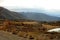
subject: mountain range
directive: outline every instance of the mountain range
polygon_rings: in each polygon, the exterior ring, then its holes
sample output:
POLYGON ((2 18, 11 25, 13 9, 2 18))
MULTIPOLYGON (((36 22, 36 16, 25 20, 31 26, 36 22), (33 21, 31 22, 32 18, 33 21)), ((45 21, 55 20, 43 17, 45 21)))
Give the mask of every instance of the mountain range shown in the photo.
POLYGON ((30 12, 21 12, 20 14, 24 15, 27 19, 40 21, 59 21, 60 19, 60 17, 51 16, 46 14, 42 13, 30 12))
POLYGON ((8 9, 1 7, 0 8, 0 19, 11 19, 9 20, 21 19, 23 18, 24 20, 23 16, 24 17, 23 15, 16 12, 9 11, 8 9))
POLYGON ((60 17, 51 16, 43 13, 31 12, 14 12, 2 7, 0 7, 0 19, 6 19, 13 20, 18 19, 16 20, 25 19, 31 20, 42 21, 60 21, 60 17))

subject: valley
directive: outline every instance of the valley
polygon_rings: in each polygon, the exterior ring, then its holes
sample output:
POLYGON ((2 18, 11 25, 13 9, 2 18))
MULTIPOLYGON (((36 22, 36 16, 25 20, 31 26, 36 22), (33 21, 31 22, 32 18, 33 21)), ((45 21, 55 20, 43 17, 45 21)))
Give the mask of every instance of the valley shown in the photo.
MULTIPOLYGON (((8 32, 14 35, 18 35, 20 37, 26 38, 26 40, 28 39, 29 40, 60 40, 59 36, 60 38, 60 33, 54 32, 46 32, 50 29, 57 28, 58 27, 59 29, 60 24, 59 26, 54 25, 56 26, 53 26, 49 24, 46 22, 47 23, 34 21, 30 20, 32 21, 28 20, 0 20, 0 30, 7 32, 8 32)), ((56 24, 58 23, 56 22, 55 22, 56 24)))
MULTIPOLYGON (((60 40, 60 32, 48 32, 48 30, 50 30, 50 29, 54 29, 54 28, 60 28, 60 17, 49 16, 49 15, 43 13, 35 13, 35 12, 14 12, 7 9, 6 8, 0 7, 0 30, 1 32, 0 32, 1 34, 0 35, 1 35, 0 38, 5 38, 6 40, 60 40), (5 35, 4 37, 3 35, 5 35), (12 35, 14 35, 13 37, 12 35), (11 36, 10 35, 11 34, 11 36), (8 34, 9 34, 9 35, 8 34), (8 36, 7 36, 8 35, 8 36), (12 38, 11 37, 12 37, 12 38), (15 39, 16 38, 16 39, 15 39)), ((3 40, 3 39, 2 40, 3 40)))

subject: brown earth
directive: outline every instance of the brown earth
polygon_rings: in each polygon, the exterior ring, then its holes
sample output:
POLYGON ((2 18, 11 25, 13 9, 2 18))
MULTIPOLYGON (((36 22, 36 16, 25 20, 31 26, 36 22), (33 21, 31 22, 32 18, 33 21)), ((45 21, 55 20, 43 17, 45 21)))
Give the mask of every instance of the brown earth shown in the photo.
MULTIPOLYGON (((60 40, 59 36, 60 38, 60 33, 53 32, 51 33, 47 32, 47 30, 54 28, 60 27, 55 25, 56 26, 53 26, 49 24, 43 24, 39 22, 33 21, 21 21, 23 22, 19 21, 15 21, 3 20, 5 21, 0 21, 0 30, 6 31, 12 34, 17 35, 20 37, 23 37, 23 40, 27 39, 25 40, 60 40), (24 39, 24 38, 25 38, 25 39, 24 39)), ((7 33, 7 35, 8 35, 8 34, 7 33)), ((17 40, 17 39, 16 38, 16 40, 17 40)), ((20 40, 21 40, 21 39, 20 38, 20 40)))
POLYGON ((25 40, 25 38, 20 37, 16 35, 14 35, 8 32, 2 31, 0 31, 0 40, 25 40))

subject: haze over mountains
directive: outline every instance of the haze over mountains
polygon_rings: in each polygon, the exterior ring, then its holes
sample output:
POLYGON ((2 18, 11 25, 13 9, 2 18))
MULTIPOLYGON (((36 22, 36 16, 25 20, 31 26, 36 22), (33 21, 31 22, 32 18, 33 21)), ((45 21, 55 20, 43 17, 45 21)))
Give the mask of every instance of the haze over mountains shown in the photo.
POLYGON ((59 17, 50 16, 46 14, 33 12, 24 12, 20 14, 24 14, 22 15, 26 16, 27 19, 30 19, 40 21, 59 21, 60 19, 59 17))
POLYGON ((4 7, 12 11, 19 12, 31 12, 42 13, 47 14, 51 16, 53 16, 60 17, 60 10, 55 10, 51 9, 53 10, 48 10, 41 8, 37 9, 39 8, 22 8, 16 7, 18 8, 8 7, 4 7))
POLYGON ((59 21, 60 19, 60 17, 49 16, 49 15, 43 13, 31 12, 15 12, 9 11, 9 10, 2 7, 0 7, 0 20, 1 18, 4 19, 12 19, 10 20, 14 19, 12 20, 16 19, 20 19, 18 20, 22 19, 26 19, 39 21, 59 21))

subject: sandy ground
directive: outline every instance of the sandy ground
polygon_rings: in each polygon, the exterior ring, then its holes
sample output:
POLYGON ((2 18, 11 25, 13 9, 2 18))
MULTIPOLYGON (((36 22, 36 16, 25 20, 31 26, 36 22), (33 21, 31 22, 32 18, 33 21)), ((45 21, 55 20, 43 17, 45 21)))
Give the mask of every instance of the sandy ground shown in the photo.
POLYGON ((23 38, 19 37, 16 35, 11 34, 7 32, 1 31, 0 32, 0 40, 26 40, 23 38))

